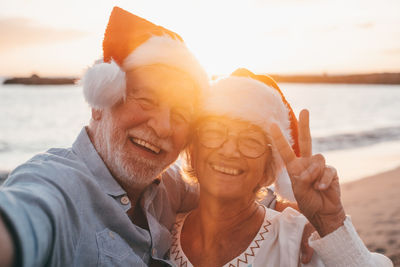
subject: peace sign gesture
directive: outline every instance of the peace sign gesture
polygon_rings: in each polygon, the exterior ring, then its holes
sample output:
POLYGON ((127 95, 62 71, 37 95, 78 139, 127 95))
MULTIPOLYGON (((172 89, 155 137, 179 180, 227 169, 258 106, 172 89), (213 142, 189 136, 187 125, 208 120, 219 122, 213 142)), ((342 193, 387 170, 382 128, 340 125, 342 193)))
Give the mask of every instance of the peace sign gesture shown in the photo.
POLYGON ((292 184, 293 192, 300 210, 314 226, 322 237, 335 230, 342 225, 345 218, 345 213, 340 198, 340 188, 336 170, 332 167, 326 166, 324 157, 320 154, 312 155, 312 145, 309 124, 309 112, 306 110, 302 110, 299 117, 299 143, 301 156, 297 157, 289 144, 283 135, 279 127, 275 123, 271 128, 271 133, 274 145, 284 162, 292 184))

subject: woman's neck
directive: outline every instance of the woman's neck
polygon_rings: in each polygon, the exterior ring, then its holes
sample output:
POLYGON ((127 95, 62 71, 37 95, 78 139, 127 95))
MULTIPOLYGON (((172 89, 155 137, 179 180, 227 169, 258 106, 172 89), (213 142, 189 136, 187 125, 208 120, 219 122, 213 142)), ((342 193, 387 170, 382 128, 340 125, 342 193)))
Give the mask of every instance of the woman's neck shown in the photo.
POLYGON ((254 220, 254 216, 261 215, 257 213, 259 206, 254 200, 254 198, 244 200, 226 199, 221 199, 213 197, 209 197, 203 194, 199 201, 199 205, 195 212, 194 216, 196 216, 201 226, 200 229, 206 237, 208 232, 212 237, 219 233, 222 234, 226 232, 230 232, 238 228, 243 228, 246 224, 250 223, 254 220))
POLYGON ((198 208, 191 213, 187 218, 183 226, 181 240, 184 251, 192 263, 196 266, 221 266, 242 253, 248 246, 254 238, 262 224, 264 217, 264 209, 252 198, 245 201, 230 199, 223 200, 212 197, 202 193, 199 202, 198 208))

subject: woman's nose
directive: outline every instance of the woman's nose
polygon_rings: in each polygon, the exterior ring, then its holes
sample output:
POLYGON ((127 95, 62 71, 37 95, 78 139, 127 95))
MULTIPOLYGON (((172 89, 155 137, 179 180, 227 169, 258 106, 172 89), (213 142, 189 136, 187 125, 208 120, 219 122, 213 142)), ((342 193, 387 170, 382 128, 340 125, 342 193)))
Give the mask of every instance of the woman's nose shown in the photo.
POLYGON ((236 158, 241 156, 240 152, 238 148, 237 141, 237 137, 232 135, 228 135, 226 140, 219 149, 219 153, 224 156, 227 157, 236 157, 236 158))

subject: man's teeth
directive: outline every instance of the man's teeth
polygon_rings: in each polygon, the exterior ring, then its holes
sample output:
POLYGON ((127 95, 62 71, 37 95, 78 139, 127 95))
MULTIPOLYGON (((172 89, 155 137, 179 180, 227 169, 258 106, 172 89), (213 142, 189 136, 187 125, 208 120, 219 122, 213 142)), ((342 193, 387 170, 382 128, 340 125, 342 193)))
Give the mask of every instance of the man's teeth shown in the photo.
POLYGON ((141 139, 136 138, 132 138, 132 139, 135 143, 140 145, 152 151, 157 154, 161 151, 161 149, 141 139))
POLYGON ((239 175, 240 171, 239 169, 224 167, 216 165, 211 165, 213 169, 219 172, 231 175, 239 175))

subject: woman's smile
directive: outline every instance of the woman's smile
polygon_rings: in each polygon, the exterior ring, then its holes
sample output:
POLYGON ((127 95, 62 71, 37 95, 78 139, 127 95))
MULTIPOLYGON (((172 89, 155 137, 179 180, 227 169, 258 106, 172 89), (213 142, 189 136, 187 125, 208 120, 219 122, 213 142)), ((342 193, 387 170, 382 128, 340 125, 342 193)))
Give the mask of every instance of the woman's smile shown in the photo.
POLYGON ((216 164, 210 164, 211 168, 216 171, 221 173, 236 176, 242 174, 244 171, 242 169, 230 167, 225 166, 216 164))

